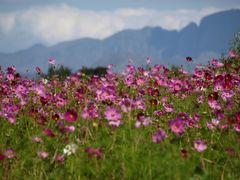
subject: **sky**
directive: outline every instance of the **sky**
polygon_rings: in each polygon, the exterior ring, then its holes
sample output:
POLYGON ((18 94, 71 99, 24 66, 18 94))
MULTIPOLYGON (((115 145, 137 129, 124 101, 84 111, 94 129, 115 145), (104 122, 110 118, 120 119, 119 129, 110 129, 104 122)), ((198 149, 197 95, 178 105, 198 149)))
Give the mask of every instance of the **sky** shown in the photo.
POLYGON ((232 9, 240 9, 240 0, 84 0, 0 0, 0 52, 13 52, 30 47, 35 44, 41 44, 49 46, 62 42, 86 37, 91 38, 103 39, 112 35, 115 33, 125 29, 139 29, 148 26, 159 26, 165 29, 172 30, 180 30, 191 22, 198 24, 203 17, 220 11, 232 9))

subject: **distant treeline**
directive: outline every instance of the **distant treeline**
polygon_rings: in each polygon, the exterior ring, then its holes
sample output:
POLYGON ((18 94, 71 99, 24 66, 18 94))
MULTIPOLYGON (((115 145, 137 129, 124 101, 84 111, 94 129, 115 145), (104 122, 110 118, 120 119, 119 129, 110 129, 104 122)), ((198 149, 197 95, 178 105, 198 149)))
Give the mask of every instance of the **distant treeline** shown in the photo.
MULTIPOLYGON (((60 79, 64 79, 72 74, 72 70, 68 67, 61 65, 58 67, 54 66, 50 66, 47 73, 46 77, 47 77, 51 78, 56 76, 57 77, 60 79)), ((79 70, 80 72, 88 76, 98 75, 99 76, 105 75, 107 72, 107 68, 105 67, 100 67, 92 68, 84 67, 83 65, 82 69, 79 70)))

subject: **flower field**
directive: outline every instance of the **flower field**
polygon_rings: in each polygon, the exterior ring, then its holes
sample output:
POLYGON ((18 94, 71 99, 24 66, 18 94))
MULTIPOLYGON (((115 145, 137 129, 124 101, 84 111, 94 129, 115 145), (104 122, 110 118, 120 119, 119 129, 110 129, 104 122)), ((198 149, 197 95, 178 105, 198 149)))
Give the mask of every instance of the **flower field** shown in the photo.
MULTIPOLYGON (((0 71, 0 178, 5 179, 240 179, 240 65, 240 56, 232 51, 229 56, 222 60, 212 60, 205 66, 197 65, 192 74, 182 68, 170 69, 161 65, 150 65, 150 59, 147 60, 147 66, 138 68, 129 63, 121 74, 114 73, 110 64, 106 76, 87 76, 79 72, 72 75, 65 80, 60 80, 56 77, 49 79, 41 78, 41 69, 37 67, 38 78, 34 80, 23 78, 13 66, 0 71)), ((191 63, 193 58, 187 57, 185 63, 191 63)), ((55 60, 50 59, 49 64, 54 67, 55 60)))

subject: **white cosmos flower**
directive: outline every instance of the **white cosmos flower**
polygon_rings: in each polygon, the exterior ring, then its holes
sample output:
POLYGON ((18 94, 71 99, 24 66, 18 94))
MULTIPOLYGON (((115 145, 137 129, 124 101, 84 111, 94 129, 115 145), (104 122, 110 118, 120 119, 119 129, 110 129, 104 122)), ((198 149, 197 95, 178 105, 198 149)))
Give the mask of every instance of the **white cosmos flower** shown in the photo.
POLYGON ((48 80, 43 78, 42 81, 45 85, 46 84, 48 83, 48 80))
POLYGON ((75 144, 70 144, 66 146, 63 150, 63 154, 68 156, 72 154, 75 154, 77 149, 78 149, 78 146, 75 144))

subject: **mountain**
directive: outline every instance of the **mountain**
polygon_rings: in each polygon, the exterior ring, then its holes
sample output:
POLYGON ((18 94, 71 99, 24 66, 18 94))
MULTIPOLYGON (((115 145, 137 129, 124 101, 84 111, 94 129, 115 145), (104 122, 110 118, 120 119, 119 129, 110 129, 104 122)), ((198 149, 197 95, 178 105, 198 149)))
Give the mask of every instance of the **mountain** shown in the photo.
POLYGON ((37 44, 28 49, 9 54, 4 53, 0 53, 0 64, 5 67, 11 65, 15 65, 20 72, 24 73, 28 69, 34 70, 34 67, 39 66, 46 72, 48 65, 47 59, 50 57, 55 57, 58 64, 62 64, 69 67, 74 71, 81 68, 83 66, 93 67, 100 66, 105 66, 109 64, 115 64, 120 69, 127 63, 129 59, 132 59, 136 65, 144 65, 146 57, 151 57, 154 64, 157 63, 168 65, 172 64, 181 65, 186 56, 192 56, 195 63, 205 63, 213 58, 220 57, 221 53, 226 53, 229 47, 230 40, 231 40, 236 32, 240 31, 240 10, 229 10, 210 15, 203 18, 200 23, 199 26, 192 22, 180 31, 170 31, 163 29, 160 27, 148 27, 138 30, 125 30, 117 33, 103 40, 87 38, 64 42, 58 44, 50 47, 46 47, 40 44, 37 44))

